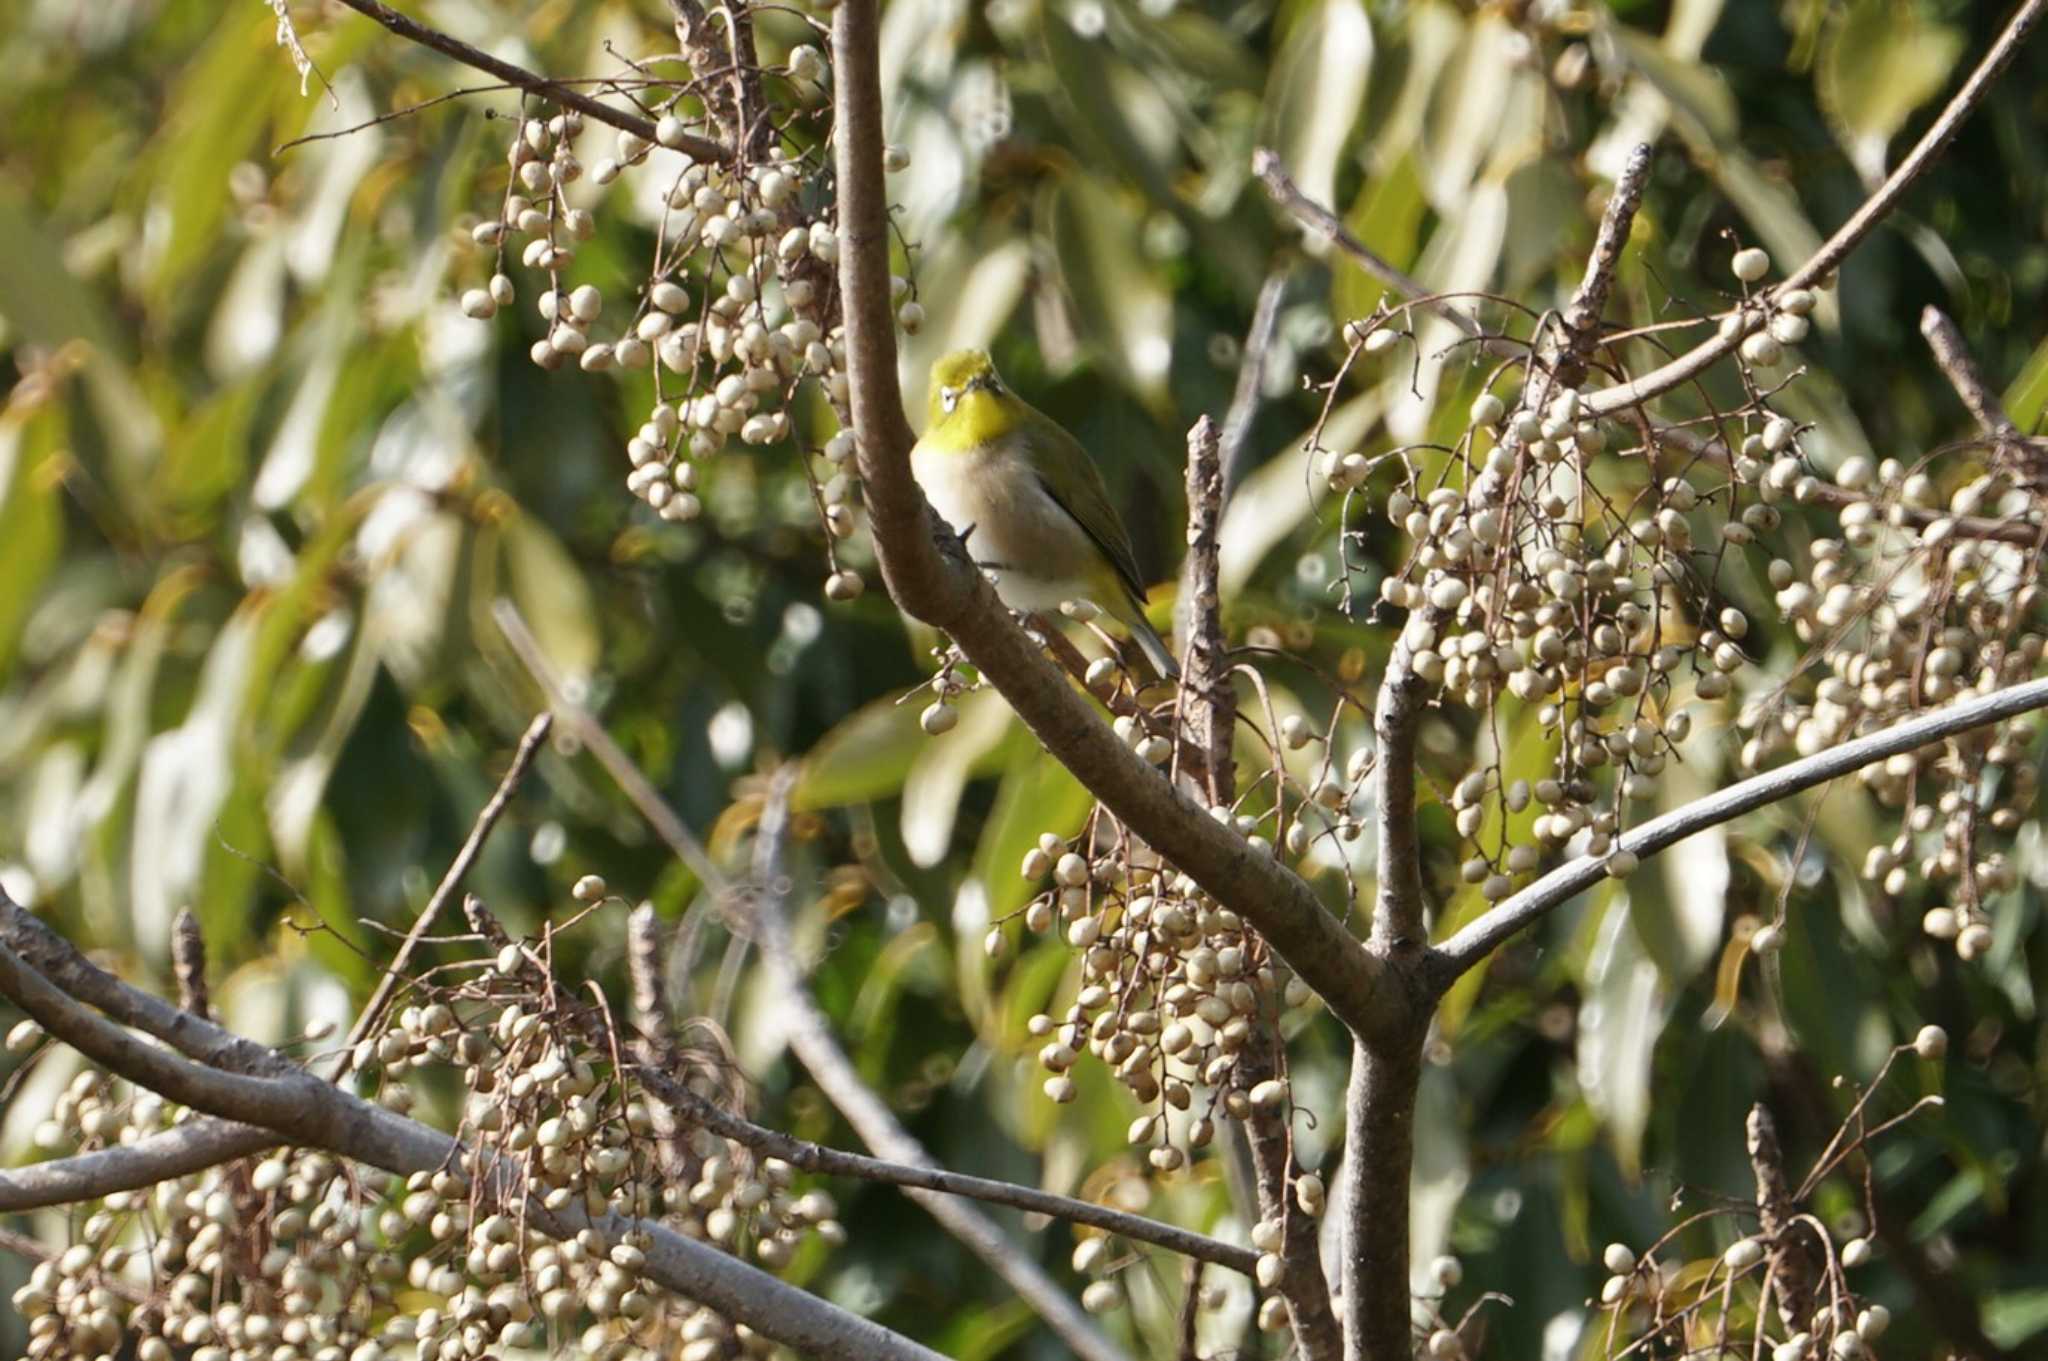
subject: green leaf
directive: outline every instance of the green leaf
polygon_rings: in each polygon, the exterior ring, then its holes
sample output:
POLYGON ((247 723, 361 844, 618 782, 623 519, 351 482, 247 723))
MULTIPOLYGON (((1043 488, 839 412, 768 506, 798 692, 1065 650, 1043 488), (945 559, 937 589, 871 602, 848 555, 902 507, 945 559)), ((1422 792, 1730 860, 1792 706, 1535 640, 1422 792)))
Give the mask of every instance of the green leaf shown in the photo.
POLYGON ((1617 889, 1610 890, 1609 903, 1585 977, 1578 1036, 1578 1073, 1587 1103, 1605 1125, 1625 1173, 1632 1179, 1640 1173, 1642 1142, 1650 1114, 1652 1061, 1657 1038, 1665 1023, 1664 989, 1658 968, 1647 953, 1633 925, 1627 897, 1617 889))
POLYGON ((38 410, 26 402, 10 406, 0 418, 0 582, 6 585, 0 592, 0 678, 8 674, 25 625, 38 598, 36 590, 55 564, 62 546, 63 526, 58 500, 62 469, 63 409, 54 404, 38 410))
POLYGON ((603 647, 596 624, 596 605, 582 570, 554 534, 533 515, 517 514, 505 524, 503 542, 510 595, 547 658, 572 683, 587 680, 598 664, 603 647))
POLYGON ((1966 45, 1962 30, 1932 21, 1924 5, 1914 0, 1852 0, 1824 30, 1815 78, 1819 102, 1831 128, 1860 175, 1870 184, 1885 177, 1888 146, 1915 111, 1941 92, 1966 45))
POLYGON ((999 920, 1022 908, 1043 885, 1026 882, 1019 871, 1023 858, 1046 832, 1065 838, 1079 830, 1093 799, 1062 764, 1033 747, 1013 763, 1000 783, 995 805, 985 825, 977 848, 973 872, 982 886, 990 920, 999 920))
POLYGON ((1125 197, 1100 178, 1079 170, 1070 173, 1052 194, 1051 227, 1066 295, 1083 341, 1100 351, 1127 387, 1154 408, 1163 410, 1167 400, 1166 379, 1172 356, 1173 299, 1144 258, 1141 221, 1125 197))
MULTIPOLYGON (((1013 715, 1006 701, 990 688, 960 696, 953 702, 959 717, 954 729, 935 737, 923 737, 914 744, 915 756, 902 789, 901 836, 913 864, 927 869, 945 860, 964 791, 969 779, 989 760, 1013 726, 1013 715)), ((916 706, 915 699, 905 709, 916 706)))
MULTIPOLYGON (((1427 207, 1416 157, 1407 154, 1394 163, 1386 174, 1374 178, 1365 185, 1345 219, 1347 227, 1363 244, 1400 269, 1411 268, 1419 247, 1421 227, 1427 207)), ((1368 316, 1388 293, 1386 286, 1374 277, 1346 262, 1334 267, 1332 284, 1333 310, 1340 319, 1368 316)))
POLYGON ((809 811, 877 801, 895 795, 901 789, 925 739, 918 722, 920 708, 914 697, 890 696, 868 704, 838 724, 819 741, 804 758, 792 795, 792 808, 809 811))
POLYGON ((1279 153, 1302 189, 1319 204, 1334 202, 1339 164, 1365 103, 1375 53, 1372 26, 1359 0, 1324 0, 1292 24, 1267 86, 1263 141, 1279 153))
POLYGON ((1983 1325, 1986 1335, 2001 1348, 2016 1349, 2048 1328, 2048 1287, 1991 1295, 1984 1302, 1983 1325))
POLYGON ((2033 352, 2005 395, 2003 404, 2010 418, 2022 430, 2033 430, 2040 420, 2044 407, 2048 407, 2048 340, 2044 340, 2033 352))

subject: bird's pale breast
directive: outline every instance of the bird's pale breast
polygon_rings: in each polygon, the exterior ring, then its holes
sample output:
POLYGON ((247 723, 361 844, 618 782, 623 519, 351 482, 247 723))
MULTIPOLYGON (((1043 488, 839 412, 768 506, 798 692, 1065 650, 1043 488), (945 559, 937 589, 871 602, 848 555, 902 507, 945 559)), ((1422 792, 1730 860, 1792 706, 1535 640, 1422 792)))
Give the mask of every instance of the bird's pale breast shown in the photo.
POLYGON ((1086 584, 1100 556, 1080 526, 1044 489, 1026 457, 1004 451, 1000 444, 967 453, 939 452, 921 448, 913 452, 912 472, 937 512, 958 532, 973 528, 966 547, 975 561, 993 565, 1000 597, 1014 609, 1054 609, 1063 601, 1090 594, 1086 584))

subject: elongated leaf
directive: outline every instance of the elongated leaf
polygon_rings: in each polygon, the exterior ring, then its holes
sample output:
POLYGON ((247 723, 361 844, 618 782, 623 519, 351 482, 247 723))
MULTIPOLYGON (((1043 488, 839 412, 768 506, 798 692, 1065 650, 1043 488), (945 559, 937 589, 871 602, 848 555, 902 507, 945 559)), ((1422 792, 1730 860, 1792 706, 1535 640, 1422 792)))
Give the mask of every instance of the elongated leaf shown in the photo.
POLYGON ((1874 185, 1885 176, 1888 146, 1914 112, 1941 92, 1965 47, 1961 30, 1932 21, 1926 6, 1917 0, 1852 0, 1824 30, 1815 78, 1819 101, 1834 134, 1865 181, 1874 185))
POLYGON ((950 848, 952 832, 966 785, 979 766, 988 761, 1013 725, 1013 715, 1007 703, 992 690, 983 690, 961 697, 956 706, 960 716, 955 728, 940 736, 925 738, 918 746, 902 790, 901 830, 906 850, 921 869, 941 863, 950 848))
POLYGON ((1657 1038, 1665 1022, 1664 990, 1657 966, 1647 954, 1632 924, 1627 897, 1619 890, 1610 890, 1609 903, 1586 974, 1579 1023, 1577 1077, 1589 1105, 1605 1124, 1621 1165, 1632 1179, 1640 1170, 1642 1140, 1649 1121, 1651 1067, 1657 1038))
POLYGON ((64 423, 58 406, 34 414, 24 406, 0 413, 0 584, 0 678, 7 675, 41 583, 57 561, 62 542, 62 519, 58 503, 62 454, 59 447, 64 423))
POLYGON ((1096 176, 1078 171, 1070 173, 1052 197, 1052 230, 1067 298, 1084 342, 1099 350, 1133 393, 1154 406, 1163 406, 1166 396, 1165 380, 1172 355, 1173 299, 1145 261, 1141 238, 1142 224, 1128 199, 1096 176))
POLYGON ((1374 31, 1360 0, 1323 0, 1291 24, 1284 47, 1273 68, 1266 95, 1264 140, 1279 152, 1304 191, 1318 203, 1329 204, 1335 200, 1338 168, 1366 99, 1374 56, 1374 31))

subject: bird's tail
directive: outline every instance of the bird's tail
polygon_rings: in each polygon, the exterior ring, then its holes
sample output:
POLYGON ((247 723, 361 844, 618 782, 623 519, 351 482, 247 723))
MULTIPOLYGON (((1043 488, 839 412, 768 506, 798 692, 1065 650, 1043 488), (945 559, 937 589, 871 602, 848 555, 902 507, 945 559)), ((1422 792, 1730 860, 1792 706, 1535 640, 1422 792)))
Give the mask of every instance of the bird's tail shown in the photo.
POLYGON ((1120 613, 1121 620, 1130 628, 1133 638, 1145 655, 1155 671, 1162 680, 1177 681, 1180 677, 1180 668, 1163 639, 1147 620, 1141 603, 1133 600, 1120 613))

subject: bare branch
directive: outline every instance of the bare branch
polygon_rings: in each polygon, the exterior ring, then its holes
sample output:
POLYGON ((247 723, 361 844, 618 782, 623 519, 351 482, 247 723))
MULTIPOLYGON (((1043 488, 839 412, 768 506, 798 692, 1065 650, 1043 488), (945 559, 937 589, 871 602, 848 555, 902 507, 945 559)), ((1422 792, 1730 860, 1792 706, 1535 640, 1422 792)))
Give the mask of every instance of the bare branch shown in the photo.
POLYGON ((1447 300, 1430 296, 1427 287, 1361 243, 1332 211, 1310 198, 1291 177, 1277 153, 1266 147, 1254 149, 1252 168, 1276 203, 1310 230, 1334 243, 1353 263, 1405 300, 1418 301, 1449 320, 1468 336, 1478 338, 1484 330, 1474 317, 1447 300))
MULTIPOLYGON (((397 35, 503 80, 508 84, 653 143, 656 139, 656 124, 640 116, 619 110, 556 81, 533 73, 413 19, 375 0, 340 0, 344 5, 362 14, 397 35)), ((732 158, 729 149, 706 139, 687 135, 672 148, 697 159, 722 162, 732 158)))
POLYGON ((1187 533, 1188 550, 1179 605, 1182 627, 1182 703, 1188 742, 1199 756, 1209 807, 1230 804, 1235 781, 1232 746, 1237 708, 1228 654, 1220 617, 1219 524, 1226 491, 1216 426, 1204 415, 1189 432, 1187 478, 1189 517, 1187 533))
MULTIPOLYGON (((939 1171, 938 1166, 920 1142, 904 1128, 887 1105, 862 1078, 834 1036, 830 1021, 807 988, 785 910, 788 882, 782 859, 794 768, 777 772, 757 829, 752 906, 755 937, 775 993, 789 1046, 827 1097, 871 1150, 904 1167, 939 1171)), ((1126 1361, 1127 1354, 1103 1335, 1069 1293, 1010 1242, 1001 1227, 964 1201, 929 1189, 907 1188, 906 1193, 1008 1284, 1038 1314, 1071 1352, 1089 1361, 1126 1361)))
POLYGON ((171 959, 181 1007, 197 1016, 206 1017, 210 1014, 208 986, 206 976, 206 947, 198 917, 189 906, 180 908, 173 920, 171 930, 171 959))
MULTIPOLYGON (((298 1068, 280 1054, 193 1017, 174 1028, 194 1051, 220 1055, 266 1075, 223 1071, 143 1043, 89 1007, 155 1034, 172 1008, 100 971, 25 910, 0 896, 0 993, 27 1012, 50 1033, 116 1075, 212 1115, 272 1129, 296 1142, 398 1174, 439 1169, 463 1159, 467 1151, 454 1138, 354 1096, 298 1068)), ((885 1361, 941 1361, 938 1354, 656 1222, 611 1214, 591 1216, 577 1206, 555 1213, 532 1199, 522 1207, 526 1222, 559 1241, 593 1229, 609 1248, 634 1231, 646 1236, 648 1278, 806 1354, 885 1361)), ((488 1181, 501 1199, 521 1195, 517 1171, 501 1161, 488 1181)))
POLYGON ((507 769, 495 791, 478 814, 465 841, 418 915, 348 1034, 334 1074, 336 1082, 352 1069, 355 1046, 373 1031, 406 974, 406 969, 423 936, 451 899, 477 858, 492 830, 527 773, 552 724, 552 716, 544 712, 533 719, 519 741, 507 769))
POLYGON ((1346 1361, 1406 1357, 1412 1354, 1409 1278, 1410 1195, 1414 1152, 1414 1120, 1428 1010, 1416 1010, 1406 1038, 1373 1044, 1355 1040, 1346 1098, 1342 1193, 1335 1207, 1342 1227, 1340 1258, 1346 1361))
POLYGON ((1775 1124, 1766 1106, 1753 1104, 1746 1123, 1747 1145, 1756 1186, 1756 1201, 1761 1229, 1772 1250, 1771 1280, 1779 1315, 1788 1332, 1810 1328, 1815 1307, 1821 1302, 1821 1284, 1826 1266, 1815 1258, 1816 1244, 1798 1221, 1798 1210, 1785 1172, 1775 1124))
POLYGON ((2024 436, 2005 411, 1999 398, 1986 384, 1959 330, 1948 316, 1932 305, 1923 310, 1920 327, 1937 363, 1985 435, 1999 443, 2022 440, 2024 436))
MULTIPOLYGON (((1898 204, 1908 189, 1936 159, 2011 60, 2048 6, 2048 0, 2024 0, 1968 79, 1890 176, 1822 246, 1771 292, 1773 296, 1814 285, 1825 279, 1898 204)), ((1593 416, 1606 416, 1637 405, 1687 383, 1733 351, 1745 336, 1764 325, 1763 311, 1749 307, 1738 314, 1741 323, 1715 335, 1698 346, 1643 376, 1588 394, 1583 408, 1593 416)))
MULTIPOLYGON (((1413 669, 1414 652, 1405 630, 1393 648, 1375 705, 1376 748, 1374 773, 1377 823, 1376 902, 1372 926, 1373 947, 1383 955, 1397 948, 1413 949, 1427 943, 1416 821, 1415 760, 1417 734, 1426 708, 1426 685, 1413 669)), ((1432 624, 1434 610, 1418 611, 1410 623, 1432 624)))
POLYGON ((194 1118, 132 1143, 13 1169, 0 1169, 0 1213, 13 1213, 98 1199, 115 1193, 140 1189, 264 1151, 281 1142, 274 1132, 225 1120, 194 1118))
MULTIPOLYGON (((2048 706, 2048 680, 2035 680, 1959 700, 1888 728, 1734 784, 1627 831, 1618 838, 1617 847, 1645 858, 1694 834, 1892 756, 2048 706)), ((1498 945, 1596 883, 1606 874, 1604 857, 1583 856, 1556 869, 1488 911, 1434 950, 1431 968, 1437 988, 1444 987, 1485 958, 1498 945)))
POLYGON ((840 269, 851 407, 875 548, 889 591, 902 609, 951 635, 1056 760, 1140 838, 1253 926, 1340 1018, 1371 1030, 1393 1023, 1393 1004, 1374 987, 1380 968, 1300 877, 1204 812, 1113 734, 1091 703, 1076 692, 1015 623, 984 576, 973 569, 950 534, 948 555, 938 548, 928 507, 909 470, 911 434, 899 401, 890 292, 889 227, 881 167, 881 120, 875 7, 871 0, 847 0, 834 13, 835 140, 840 219, 840 269))
POLYGON ((1567 337, 1563 350, 1553 361, 1555 380, 1563 386, 1576 389, 1584 380, 1591 358, 1599 343, 1608 295, 1646 186, 1652 151, 1648 144, 1640 144, 1631 152, 1606 204, 1587 271, 1562 315, 1567 337))

